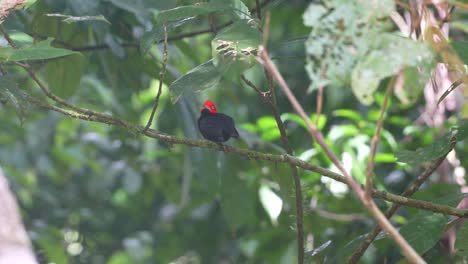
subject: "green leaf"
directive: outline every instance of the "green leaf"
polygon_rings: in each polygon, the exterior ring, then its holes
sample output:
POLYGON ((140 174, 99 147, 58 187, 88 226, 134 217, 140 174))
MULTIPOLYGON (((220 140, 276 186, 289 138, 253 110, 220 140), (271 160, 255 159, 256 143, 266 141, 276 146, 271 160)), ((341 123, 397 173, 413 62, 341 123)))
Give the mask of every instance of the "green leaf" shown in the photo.
POLYGON ((251 191, 247 188, 246 183, 239 178, 235 170, 231 170, 232 173, 228 173, 224 174, 221 180, 221 186, 220 190, 221 200, 221 206, 225 217, 231 228, 235 229, 248 223, 253 216, 255 211, 254 200, 251 191))
POLYGON ((76 91, 80 85, 80 81, 85 69, 86 65, 86 60, 84 56, 74 54, 66 58, 61 58, 53 60, 47 63, 45 67, 47 78, 48 83, 51 90, 57 95, 64 98, 67 98, 75 94, 76 91))
POLYGON ((396 159, 394 155, 390 153, 377 153, 375 156, 375 162, 378 163, 392 163, 396 162, 396 159))
POLYGON ((462 226, 457 233, 455 246, 456 252, 456 254, 466 258, 467 256, 468 258, 468 221, 464 221, 463 225, 462 226))
POLYGON ((20 120, 20 122, 23 122, 26 115, 29 109, 30 104, 27 100, 28 95, 18 88, 16 81, 9 75, 5 76, 0 76, 0 99, 6 100, 7 103, 11 103, 15 109, 20 120))
POLYGON ((221 76, 214 65, 211 60, 207 62, 196 67, 184 75, 175 80, 169 87, 173 97, 173 101, 177 101, 184 92, 185 90, 200 91, 216 86, 221 80, 221 76))
POLYGON ((317 117, 317 115, 315 114, 311 114, 310 118, 309 118, 311 122, 317 126, 317 129, 321 130, 325 127, 327 119, 325 115, 323 115, 323 114, 319 116, 318 122, 316 121, 317 117))
POLYGON ((453 47, 464 64, 468 64, 468 42, 464 41, 456 41, 452 43, 452 47, 453 47))
POLYGON ((396 97, 405 105, 411 105, 415 103, 419 98, 422 91, 430 77, 428 69, 432 66, 423 66, 424 71, 422 72, 416 67, 406 67, 403 74, 404 78, 404 89, 397 89, 395 92, 396 97))
POLYGON ((425 252, 434 246, 440 239, 442 235, 445 231, 445 226, 449 219, 449 217, 445 215, 437 213, 420 213, 414 218, 409 221, 407 225, 403 226, 400 230, 401 235, 403 236, 414 249, 417 252, 421 254, 425 252))
MULTIPOLYGON (((357 98, 364 104, 370 104, 374 101, 373 94, 377 89, 381 80, 385 78, 396 74, 404 67, 420 67, 420 72, 416 74, 423 82, 427 81, 430 75, 431 66, 433 58, 433 54, 430 50, 428 45, 393 35, 387 34, 382 34, 378 36, 377 48, 371 51, 362 59, 358 62, 352 73, 352 89, 357 98)), ((416 99, 415 94, 420 94, 425 86, 419 85, 406 87, 405 90, 413 89, 411 98, 416 99)), ((410 103, 408 98, 402 103, 410 103)), ((411 85, 420 82, 412 81, 411 85)), ((415 74, 414 70, 411 74, 415 74)))
POLYGON ((29 45, 32 45, 34 41, 33 37, 23 32, 17 31, 11 31, 13 32, 9 32, 10 36, 10 37, 14 42, 16 45, 17 46, 21 48, 21 47, 29 45))
POLYGON ((468 138, 468 119, 465 119, 461 120, 457 128, 457 133, 456 137, 457 141, 461 141, 467 138, 468 138))
POLYGON ((240 0, 211 0, 209 4, 214 4, 220 7, 221 8, 223 8, 225 13, 229 13, 232 19, 237 20, 241 19, 243 20, 250 19, 252 18, 249 10, 247 6, 240 0))
POLYGON ((429 161, 434 160, 446 154, 450 149, 452 137, 452 132, 447 132, 449 133, 444 134, 441 138, 437 140, 432 144, 426 147, 418 149, 414 151, 404 150, 397 152, 395 156, 396 156, 399 162, 403 162, 411 164, 418 164, 429 161))
POLYGON ((359 113, 356 111, 349 109, 339 109, 334 111, 333 110, 333 115, 337 117, 342 117, 350 119, 354 121, 361 121, 363 118, 363 116, 359 113))
POLYGON ((302 118, 296 114, 292 113, 285 113, 280 116, 282 121, 284 122, 287 121, 293 121, 297 123, 304 128, 307 129, 307 126, 302 118))
POLYGON ((281 198, 274 192, 273 192, 269 186, 264 184, 260 187, 259 192, 260 201, 263 207, 270 218, 273 224, 277 224, 278 222, 278 218, 282 210, 283 206, 283 202, 281 198))
POLYGON ((221 72, 223 73, 223 77, 229 80, 238 79, 241 74, 246 70, 254 66, 256 62, 257 49, 261 42, 261 33, 243 21, 239 21, 221 31, 211 42, 212 49, 213 63, 215 66, 219 67, 221 72))
POLYGON ((73 54, 80 54, 77 52, 65 49, 57 48, 53 47, 50 45, 54 38, 48 38, 48 39, 26 47, 14 50, 8 60, 16 61, 35 60, 49 59, 54 58, 61 57, 73 54))
MULTIPOLYGON (((144 33, 141 39, 140 44, 140 49, 142 54, 145 55, 149 50, 153 44, 156 44, 164 40, 164 34, 163 23, 156 23, 151 30, 148 31, 144 33)), ((170 32, 171 30, 176 28, 190 21, 193 18, 188 18, 186 19, 174 22, 167 22, 166 24, 166 28, 167 32, 170 32)))
POLYGON ((60 14, 46 14, 46 16, 51 17, 59 17, 64 19, 62 21, 66 23, 73 23, 85 21, 100 21, 105 22, 109 24, 111 24, 103 15, 89 16, 72 16, 60 14))

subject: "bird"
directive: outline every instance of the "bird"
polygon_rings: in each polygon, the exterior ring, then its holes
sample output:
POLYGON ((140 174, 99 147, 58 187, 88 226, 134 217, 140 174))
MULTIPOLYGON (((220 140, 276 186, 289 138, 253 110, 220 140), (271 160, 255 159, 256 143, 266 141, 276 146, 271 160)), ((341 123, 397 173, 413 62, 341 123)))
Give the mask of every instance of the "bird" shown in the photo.
POLYGON ((239 134, 235 127, 234 121, 231 117, 227 115, 222 113, 218 113, 215 104, 210 100, 206 100, 202 106, 198 120, 198 126, 199 130, 204 138, 211 141, 218 143, 226 142, 231 138, 239 138, 239 134))

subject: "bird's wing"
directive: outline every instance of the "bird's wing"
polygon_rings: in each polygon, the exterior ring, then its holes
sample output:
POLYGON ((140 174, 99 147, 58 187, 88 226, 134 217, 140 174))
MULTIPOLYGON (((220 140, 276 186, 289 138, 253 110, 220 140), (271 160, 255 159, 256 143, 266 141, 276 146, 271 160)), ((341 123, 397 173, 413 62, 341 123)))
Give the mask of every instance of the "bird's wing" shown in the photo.
POLYGON ((239 138, 239 134, 236 128, 235 127, 234 121, 230 116, 223 114, 219 114, 222 115, 224 118, 224 122, 227 129, 227 131, 229 134, 229 136, 237 138, 238 136, 239 138))

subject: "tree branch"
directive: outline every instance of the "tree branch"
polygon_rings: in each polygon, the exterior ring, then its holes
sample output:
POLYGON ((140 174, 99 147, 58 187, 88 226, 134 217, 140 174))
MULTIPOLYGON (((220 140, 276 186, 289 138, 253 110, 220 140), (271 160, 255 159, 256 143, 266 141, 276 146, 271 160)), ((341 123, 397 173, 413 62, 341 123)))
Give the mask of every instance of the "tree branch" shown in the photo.
MULTIPOLYGON (((420 175, 416 179, 400 196, 396 195, 399 199, 403 197, 409 197, 415 193, 419 188, 440 165, 445 159, 447 155, 455 145, 455 141, 453 141, 451 147, 450 151, 443 156, 439 158, 432 162, 430 166, 420 175)), ((349 264, 353 263, 357 263, 369 246, 375 239, 381 230, 379 226, 376 226, 367 236, 361 244, 355 251, 348 260, 349 264)), ((386 212, 385 216, 390 219, 393 215, 402 204, 396 201, 386 212)), ((462 217, 467 218, 466 212, 462 217)), ((405 198, 409 200, 409 198, 405 198)))
POLYGON ((163 59, 162 68, 159 75, 159 84, 157 94, 154 100, 154 104, 149 118, 144 130, 146 131, 151 125, 159 103, 159 99, 161 95, 162 91, 162 87, 166 70, 168 53, 167 50, 168 45, 167 38, 168 40, 167 33, 167 29, 165 20, 163 24, 164 34, 164 42, 163 55, 163 59))
POLYGON ((323 135, 317 129, 315 125, 310 121, 302 107, 299 103, 276 67, 271 60, 266 49, 262 46, 259 47, 259 56, 258 61, 264 65, 272 75, 288 98, 295 110, 304 121, 308 127, 311 135, 323 149, 336 166, 343 174, 348 184, 362 202, 374 216, 374 218, 379 224, 400 247, 403 253, 408 260, 413 263, 426 263, 421 257, 391 224, 385 216, 379 209, 370 197, 366 197, 365 192, 361 187, 344 168, 341 163, 324 141, 323 135))
POLYGON ((371 149, 369 157, 368 162, 366 173, 366 178, 365 193, 366 197, 370 197, 373 185, 374 162, 377 149, 380 138, 380 133, 382 129, 389 98, 394 87, 395 83, 395 77, 393 77, 387 87, 385 94, 383 103, 381 107, 380 114, 376 127, 374 135, 371 141, 371 149))
MULTIPOLYGON (((293 156, 293 150, 290 145, 287 135, 285 127, 282 121, 276 104, 274 86, 269 73, 265 69, 265 76, 268 82, 269 90, 266 94, 263 92, 251 82, 243 76, 240 77, 246 84, 254 89, 262 99, 262 100, 268 104, 272 113, 274 117, 278 128, 280 132, 280 137, 284 148, 289 155, 293 156)), ((290 165, 292 173, 294 184, 295 191, 296 215, 297 238, 298 250, 298 264, 302 264, 304 261, 304 241, 303 218, 303 197, 300 179, 297 167, 293 165, 290 165)))
MULTIPOLYGON (((132 123, 106 114, 90 115, 79 113, 43 102, 31 96, 25 98, 32 104, 44 109, 54 111, 76 119, 100 123, 122 127, 133 132, 171 144, 176 144, 209 149, 235 154, 250 159, 268 161, 275 163, 282 163, 295 166, 305 170, 318 173, 323 176, 347 184, 345 177, 340 174, 324 168, 306 162, 302 160, 287 154, 279 155, 254 151, 246 149, 235 148, 227 145, 221 146, 211 141, 177 137, 151 129, 144 131, 144 127, 132 123)), ((420 209, 429 210, 434 212, 468 218, 468 210, 455 208, 420 200, 410 199, 406 197, 375 190, 373 190, 373 197, 378 198, 401 205, 420 209)), ((413 185, 420 185, 431 173, 428 168, 426 172, 419 176, 413 185)), ((432 172, 437 168, 443 158, 442 156, 430 167, 432 172)), ((407 193, 411 190, 415 192, 417 188, 410 187, 407 193)))
MULTIPOLYGON (((182 34, 177 35, 170 37, 166 40, 169 42, 179 40, 209 33, 215 33, 220 30, 234 23, 233 21, 229 21, 218 26, 211 24, 209 28, 182 34)), ((66 42, 58 40, 55 40, 56 43, 60 43, 62 45, 66 48, 74 51, 85 52, 104 50, 110 49, 107 44, 102 44, 87 46, 76 47, 66 42)), ((273 0, 266 0, 250 10, 251 13, 257 12, 257 14, 261 13, 261 9, 267 5, 273 0)), ((120 46, 130 48, 139 48, 139 43, 124 43, 120 46)), ((36 33, 34 35, 45 38, 47 36, 40 35, 36 33)), ((162 40, 157 43, 161 43, 164 41, 162 40)))

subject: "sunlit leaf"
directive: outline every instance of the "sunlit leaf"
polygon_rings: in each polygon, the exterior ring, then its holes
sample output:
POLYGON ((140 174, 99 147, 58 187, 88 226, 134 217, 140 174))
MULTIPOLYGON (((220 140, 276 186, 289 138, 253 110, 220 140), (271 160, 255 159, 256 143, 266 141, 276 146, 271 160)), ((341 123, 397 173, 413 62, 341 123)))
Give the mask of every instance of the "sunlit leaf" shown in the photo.
POLYGON ((278 220, 278 218, 282 210, 283 204, 283 202, 281 198, 266 185, 262 185, 259 190, 259 192, 260 202, 270 218, 271 221, 275 224, 277 224, 278 220))
POLYGON ((46 14, 46 16, 53 17, 59 17, 64 19, 62 21, 66 23, 73 23, 85 21, 100 21, 105 22, 109 24, 111 24, 103 15, 89 16, 74 16, 59 14, 46 14))
MULTIPOLYGON (((379 37, 376 49, 371 50, 365 57, 358 62, 352 73, 352 88, 354 93, 361 103, 366 104, 370 104, 374 101, 373 94, 377 89, 381 80, 385 78, 396 74, 404 67, 420 67, 420 71, 419 75, 415 75, 427 82, 431 69, 432 71, 431 63, 433 59, 433 55, 428 46, 423 43, 418 42, 408 39, 388 34, 384 34, 379 37)), ((420 85, 415 87, 407 87, 407 89, 416 89, 420 95, 424 87, 420 85)))
POLYGON ((313 256, 317 255, 321 253, 328 248, 329 244, 330 246, 332 242, 333 241, 329 240, 327 241, 318 247, 311 251, 305 253, 311 256, 313 256))
POLYGON ((217 11, 220 6, 209 3, 197 3, 199 4, 183 6, 179 6, 175 8, 162 11, 156 13, 156 18, 158 22, 162 24, 165 20, 166 22, 177 21, 182 20, 188 18, 211 13, 217 11))
POLYGON ((356 111, 355 110, 347 109, 337 109, 339 110, 334 110, 333 113, 334 116, 347 118, 355 121, 359 121, 363 119, 363 116, 356 111))

